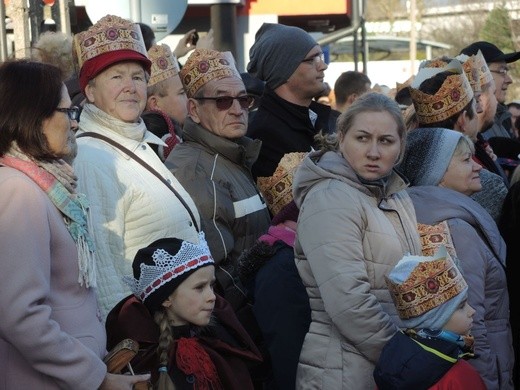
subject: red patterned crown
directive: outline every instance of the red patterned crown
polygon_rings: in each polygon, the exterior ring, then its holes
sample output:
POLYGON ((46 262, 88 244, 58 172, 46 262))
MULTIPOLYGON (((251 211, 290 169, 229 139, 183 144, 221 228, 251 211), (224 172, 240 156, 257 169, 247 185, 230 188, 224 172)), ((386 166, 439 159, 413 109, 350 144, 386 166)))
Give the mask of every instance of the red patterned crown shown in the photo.
POLYGON ((280 161, 273 175, 268 177, 257 177, 257 186, 264 197, 270 211, 273 216, 277 214, 282 208, 293 200, 292 187, 293 176, 296 169, 306 155, 308 154, 304 152, 292 152, 284 155, 280 161))
POLYGON ((163 44, 161 45, 155 45, 150 48, 148 52, 148 56, 152 62, 151 71, 151 76, 148 85, 152 86, 162 81, 170 78, 178 74, 180 70, 179 67, 176 56, 172 52, 168 45, 163 44))
POLYGON ((425 257, 411 256, 403 258, 389 275, 385 278, 400 318, 404 320, 418 317, 447 302, 467 289, 467 284, 453 260, 443 246, 434 257, 425 257), (403 282, 396 282, 399 278, 403 282))
POLYGON ((440 63, 431 62, 438 66, 421 68, 410 87, 410 94, 420 123, 426 124, 439 122, 445 120, 462 111, 474 96, 473 90, 459 61, 454 60, 442 67, 440 63), (443 84, 435 94, 431 95, 420 90, 420 86, 423 82, 439 73, 447 71, 453 73, 446 78, 443 84))
POLYGON ((228 77, 237 77, 241 79, 240 74, 236 68, 234 59, 231 52, 221 52, 213 50, 203 49, 195 49, 186 62, 180 72, 180 76, 188 97, 193 97, 198 90, 204 85, 210 81, 215 79, 217 80, 228 77))
POLYGON ((74 38, 74 45, 80 69, 85 62, 103 54, 120 50, 130 50, 141 54, 147 59, 147 53, 141 31, 139 25, 128 20, 112 15, 106 15, 86 31, 76 34, 74 38))

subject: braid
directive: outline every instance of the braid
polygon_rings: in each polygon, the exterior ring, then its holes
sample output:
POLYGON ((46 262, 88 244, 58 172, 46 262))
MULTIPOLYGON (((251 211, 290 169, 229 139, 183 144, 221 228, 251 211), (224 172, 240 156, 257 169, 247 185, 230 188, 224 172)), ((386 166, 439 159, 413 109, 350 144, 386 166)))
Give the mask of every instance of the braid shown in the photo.
POLYGON ((160 332, 159 341, 157 349, 157 353, 159 357, 159 379, 157 385, 157 390, 174 390, 175 387, 167 371, 169 349, 173 341, 173 336, 167 315, 164 310, 158 310, 154 315, 154 320, 159 327, 160 332))

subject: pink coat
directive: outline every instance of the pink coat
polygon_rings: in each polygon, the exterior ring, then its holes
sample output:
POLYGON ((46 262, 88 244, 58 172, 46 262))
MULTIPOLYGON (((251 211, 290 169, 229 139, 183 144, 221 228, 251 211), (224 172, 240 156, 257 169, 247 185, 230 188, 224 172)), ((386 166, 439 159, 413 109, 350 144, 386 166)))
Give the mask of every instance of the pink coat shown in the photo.
POLYGON ((27 389, 97 389, 106 375, 106 367, 100 358, 105 354, 106 337, 104 327, 98 314, 95 291, 78 285, 78 267, 76 246, 65 225, 60 213, 39 186, 22 173, 11 168, 0 166, 0 375, 0 390, 27 389))

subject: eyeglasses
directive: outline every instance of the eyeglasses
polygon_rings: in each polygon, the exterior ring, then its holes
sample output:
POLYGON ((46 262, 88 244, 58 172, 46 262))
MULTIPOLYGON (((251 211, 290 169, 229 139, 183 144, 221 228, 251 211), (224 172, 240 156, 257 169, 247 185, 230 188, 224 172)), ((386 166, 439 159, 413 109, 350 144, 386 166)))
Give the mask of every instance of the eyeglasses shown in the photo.
POLYGON ((76 106, 73 106, 69 108, 57 108, 54 110, 61 112, 66 113, 71 121, 78 121, 80 114, 80 108, 76 106))
POLYGON ((490 69, 490 72, 500 74, 504 76, 506 76, 508 73, 510 69, 508 68, 500 68, 502 69, 494 70, 490 69))
POLYGON ((323 52, 319 52, 321 53, 318 53, 309 58, 307 58, 301 61, 303 63, 313 64, 316 66, 321 63, 325 63, 325 57, 323 52))
POLYGON ((234 100, 237 100, 241 107, 243 109, 247 110, 252 107, 254 100, 253 96, 247 95, 244 95, 236 97, 227 96, 215 97, 196 97, 193 99, 200 100, 211 100, 215 101, 216 106, 218 110, 222 111, 230 109, 232 105, 234 100))

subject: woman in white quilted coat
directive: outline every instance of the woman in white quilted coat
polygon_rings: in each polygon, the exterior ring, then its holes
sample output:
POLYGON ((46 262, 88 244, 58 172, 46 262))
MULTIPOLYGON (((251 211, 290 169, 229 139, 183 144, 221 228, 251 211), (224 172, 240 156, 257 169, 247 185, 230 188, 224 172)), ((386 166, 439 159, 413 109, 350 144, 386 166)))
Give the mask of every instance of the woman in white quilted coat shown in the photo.
POLYGON ((295 174, 293 189, 295 200, 300 208, 295 247, 296 265, 308 292, 312 314, 312 323, 303 345, 298 368, 296 387, 300 389, 374 389, 373 369, 383 347, 398 329, 400 323, 383 277, 406 254, 420 254, 421 250, 413 205, 404 189, 409 184, 394 168, 404 152, 405 128, 399 108, 393 100, 381 94, 370 93, 361 97, 338 119, 336 136, 322 137, 323 150, 310 153, 295 174))

